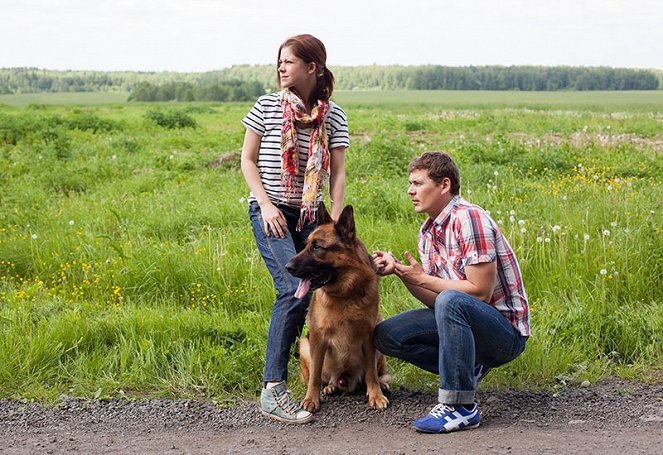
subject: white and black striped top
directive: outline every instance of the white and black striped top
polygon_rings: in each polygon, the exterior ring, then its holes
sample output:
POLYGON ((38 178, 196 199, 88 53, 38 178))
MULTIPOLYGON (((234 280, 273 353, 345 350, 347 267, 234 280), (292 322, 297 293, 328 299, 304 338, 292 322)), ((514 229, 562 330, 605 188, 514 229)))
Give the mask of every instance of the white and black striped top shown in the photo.
MULTIPOLYGON (((244 126, 251 129, 262 137, 259 152, 257 165, 263 186, 270 199, 276 203, 286 204, 284 189, 281 183, 281 158, 280 143, 283 112, 280 92, 262 95, 242 121, 244 126)), ((329 149, 332 154, 333 149, 339 147, 349 147, 349 135, 346 114, 339 106, 332 102, 326 122, 329 149)), ((287 205, 294 207, 300 207, 305 171, 307 162, 310 139, 311 128, 303 128, 297 127, 298 153, 299 165, 295 188, 287 205)), ((248 199, 250 203, 256 200, 252 192, 248 199)), ((318 194, 318 199, 322 200, 322 195, 318 194)))

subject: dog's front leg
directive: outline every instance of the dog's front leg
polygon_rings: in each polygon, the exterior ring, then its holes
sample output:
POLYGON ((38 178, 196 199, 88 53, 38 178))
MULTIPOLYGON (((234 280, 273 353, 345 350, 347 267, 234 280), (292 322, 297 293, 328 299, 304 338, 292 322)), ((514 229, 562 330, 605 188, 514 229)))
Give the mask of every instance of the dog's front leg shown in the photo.
POLYGON ((325 354, 327 348, 323 341, 323 337, 317 336, 309 332, 310 366, 309 364, 310 372, 308 380, 306 396, 302 402, 302 407, 309 412, 317 411, 320 407, 320 398, 321 378, 325 354))
POLYGON ((364 356, 366 362, 365 369, 365 381, 367 388, 368 402, 369 406, 379 409, 386 409, 389 403, 389 401, 384 395, 378 380, 377 371, 377 367, 376 350, 372 342, 372 336, 370 336, 365 339, 363 344, 364 356))

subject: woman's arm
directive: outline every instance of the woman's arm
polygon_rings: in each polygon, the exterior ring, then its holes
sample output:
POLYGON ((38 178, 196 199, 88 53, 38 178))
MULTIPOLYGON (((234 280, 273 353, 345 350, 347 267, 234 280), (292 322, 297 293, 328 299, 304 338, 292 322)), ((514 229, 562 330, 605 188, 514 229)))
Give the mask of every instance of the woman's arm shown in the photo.
POLYGON ((287 231, 287 226, 285 218, 281 212, 270 200, 263 186, 258 169, 257 164, 261 140, 261 136, 254 131, 247 128, 244 140, 241 157, 241 169, 248 186, 260 205, 264 226, 265 235, 270 236, 270 230, 278 237, 283 237, 287 231))
POLYGON ((345 186, 345 157, 346 147, 338 147, 330 150, 330 187, 331 209, 331 215, 332 219, 337 220, 343 209, 345 186))

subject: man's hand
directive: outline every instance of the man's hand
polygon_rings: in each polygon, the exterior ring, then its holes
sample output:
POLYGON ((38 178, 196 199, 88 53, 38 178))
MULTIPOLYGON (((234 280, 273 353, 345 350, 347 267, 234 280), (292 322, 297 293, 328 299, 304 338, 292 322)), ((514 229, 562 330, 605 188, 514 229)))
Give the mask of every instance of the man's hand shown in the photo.
POLYGON ((424 278, 428 276, 424 271, 423 267, 414 258, 408 250, 404 254, 409 264, 409 265, 398 263, 394 264, 394 273, 406 283, 417 286, 421 286, 424 282, 424 278))
POLYGON ((395 270, 395 266, 398 262, 395 258, 391 252, 375 251, 371 256, 373 264, 377 274, 381 276, 385 276, 391 274, 393 274, 395 270))

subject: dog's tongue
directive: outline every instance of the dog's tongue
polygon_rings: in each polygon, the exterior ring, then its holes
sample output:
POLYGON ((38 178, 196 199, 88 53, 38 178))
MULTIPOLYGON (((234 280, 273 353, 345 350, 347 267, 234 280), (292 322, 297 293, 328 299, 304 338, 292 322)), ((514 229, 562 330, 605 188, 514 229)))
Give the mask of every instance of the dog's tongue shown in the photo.
POLYGON ((301 279, 297 289, 294 295, 296 299, 297 298, 302 298, 306 296, 309 291, 311 283, 311 280, 301 279))

